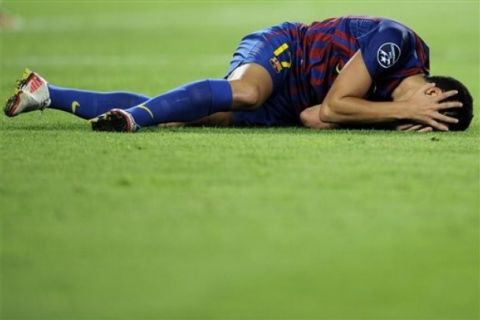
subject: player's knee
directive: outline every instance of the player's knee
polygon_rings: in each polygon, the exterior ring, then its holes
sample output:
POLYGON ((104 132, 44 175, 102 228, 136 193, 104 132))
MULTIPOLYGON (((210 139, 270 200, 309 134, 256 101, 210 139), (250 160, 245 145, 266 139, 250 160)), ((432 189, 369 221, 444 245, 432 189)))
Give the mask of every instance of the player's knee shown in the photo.
POLYGON ((260 106, 261 102, 261 96, 260 91, 257 87, 253 86, 250 86, 242 93, 241 98, 241 103, 245 106, 243 107, 251 108, 255 108, 260 106))
POLYGON ((254 84, 232 81, 233 100, 234 108, 243 109, 253 109, 259 107, 264 101, 260 86, 254 85, 254 84))

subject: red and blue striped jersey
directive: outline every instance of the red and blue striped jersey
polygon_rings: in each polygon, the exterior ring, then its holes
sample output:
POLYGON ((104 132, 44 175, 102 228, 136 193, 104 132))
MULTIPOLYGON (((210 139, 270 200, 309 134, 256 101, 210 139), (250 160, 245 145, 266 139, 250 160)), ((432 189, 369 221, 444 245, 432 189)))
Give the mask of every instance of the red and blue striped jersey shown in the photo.
POLYGON ((292 55, 292 67, 295 81, 290 81, 290 95, 298 111, 305 108, 322 102, 337 76, 342 68, 355 53, 360 50, 373 83, 367 98, 371 100, 390 101, 392 93, 396 86, 406 77, 418 74, 429 74, 429 48, 421 38, 412 30, 396 21, 380 18, 346 16, 348 17, 332 18, 319 22, 315 22, 310 25, 297 24, 295 29, 288 32, 297 38, 297 45, 292 55))

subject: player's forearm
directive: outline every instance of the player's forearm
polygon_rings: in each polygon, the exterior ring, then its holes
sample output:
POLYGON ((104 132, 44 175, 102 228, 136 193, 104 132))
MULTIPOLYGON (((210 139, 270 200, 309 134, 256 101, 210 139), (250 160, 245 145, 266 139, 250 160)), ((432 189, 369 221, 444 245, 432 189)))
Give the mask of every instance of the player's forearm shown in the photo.
POLYGON ((404 112, 405 109, 404 102, 374 102, 359 98, 351 97, 345 97, 337 100, 324 102, 319 115, 321 121, 332 123, 381 123, 392 122, 405 119, 406 118, 404 112))

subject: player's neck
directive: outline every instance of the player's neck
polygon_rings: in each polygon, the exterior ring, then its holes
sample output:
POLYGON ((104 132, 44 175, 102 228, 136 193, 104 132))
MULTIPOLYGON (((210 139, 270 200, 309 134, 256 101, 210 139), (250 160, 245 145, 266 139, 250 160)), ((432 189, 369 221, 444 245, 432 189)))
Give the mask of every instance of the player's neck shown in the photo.
POLYGON ((402 80, 398 86, 394 90, 392 93, 392 99, 395 101, 400 101, 408 99, 417 89, 426 83, 426 81, 423 74, 421 75, 416 75, 408 77, 402 80))

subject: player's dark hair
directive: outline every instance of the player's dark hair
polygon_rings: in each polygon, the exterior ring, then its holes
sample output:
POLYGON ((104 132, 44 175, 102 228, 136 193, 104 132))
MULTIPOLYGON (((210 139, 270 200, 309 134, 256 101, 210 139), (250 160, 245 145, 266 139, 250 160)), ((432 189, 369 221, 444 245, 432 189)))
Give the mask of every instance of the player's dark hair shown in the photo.
POLYGON ((473 117, 473 99, 466 86, 459 81, 451 77, 443 76, 426 76, 425 78, 427 82, 435 83, 437 87, 444 91, 457 90, 458 94, 443 100, 446 101, 460 101, 464 106, 460 108, 452 108, 441 111, 442 114, 458 119, 460 121, 455 124, 448 124, 449 130, 454 131, 465 131, 469 126, 473 117))

